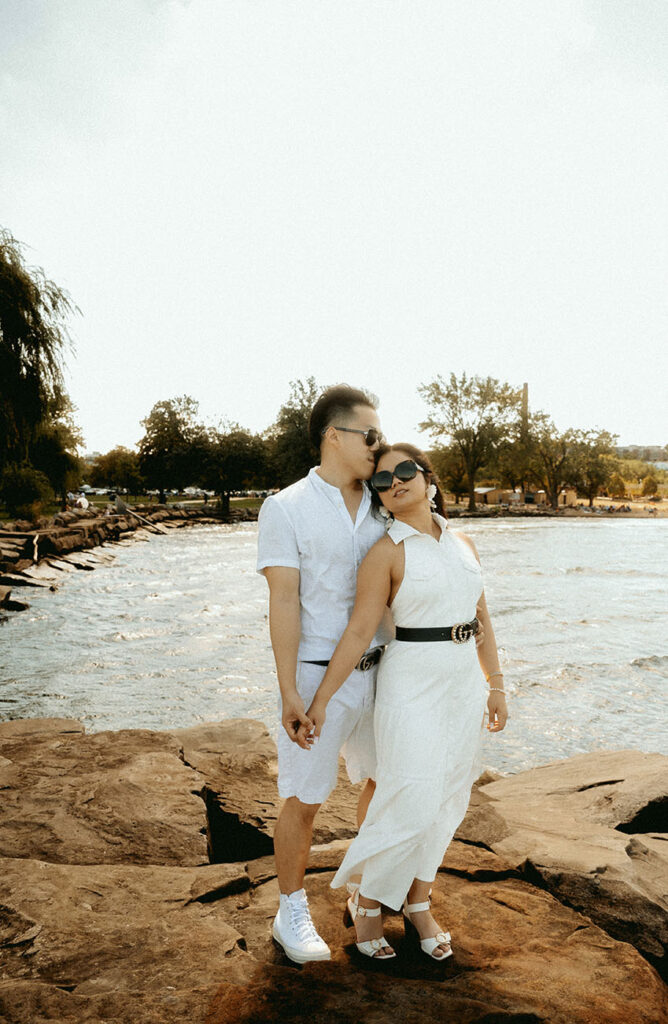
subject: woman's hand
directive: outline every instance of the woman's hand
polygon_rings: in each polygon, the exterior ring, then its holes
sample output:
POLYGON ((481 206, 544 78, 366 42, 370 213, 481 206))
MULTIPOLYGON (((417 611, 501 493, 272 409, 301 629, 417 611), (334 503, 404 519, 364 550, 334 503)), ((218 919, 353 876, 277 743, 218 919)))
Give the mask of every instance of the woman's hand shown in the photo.
POLYGON ((497 732, 503 730, 506 724, 508 718, 505 693, 495 692, 490 692, 487 702, 489 717, 487 728, 490 731, 497 732))

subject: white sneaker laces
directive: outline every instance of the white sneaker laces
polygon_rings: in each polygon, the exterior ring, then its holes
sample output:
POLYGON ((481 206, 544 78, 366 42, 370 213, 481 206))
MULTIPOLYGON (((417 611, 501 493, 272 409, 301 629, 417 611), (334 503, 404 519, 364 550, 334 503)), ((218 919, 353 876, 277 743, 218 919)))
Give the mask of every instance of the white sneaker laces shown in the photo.
POLYGON ((305 900, 296 903, 289 900, 291 926, 299 941, 305 942, 312 940, 319 940, 318 934, 313 924, 307 902, 305 900))

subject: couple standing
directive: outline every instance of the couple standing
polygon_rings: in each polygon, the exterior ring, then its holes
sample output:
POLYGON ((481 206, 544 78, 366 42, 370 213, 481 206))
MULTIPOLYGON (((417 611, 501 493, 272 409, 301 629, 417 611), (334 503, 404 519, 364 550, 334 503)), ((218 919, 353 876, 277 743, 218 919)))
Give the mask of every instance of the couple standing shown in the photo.
POLYGON ((361 954, 385 960, 396 955, 383 936, 381 905, 403 910, 407 921, 417 932, 422 950, 436 960, 451 955, 450 937, 431 916, 429 894, 445 851, 467 809, 486 704, 491 732, 504 728, 507 715, 496 646, 485 603, 477 554, 470 539, 449 529, 443 515, 443 499, 427 456, 411 445, 385 445, 373 396, 342 384, 326 390, 314 404, 309 423, 310 438, 321 454, 320 464, 303 479, 264 501, 259 518, 258 567, 270 585, 269 625, 281 696, 282 724, 278 740, 278 789, 284 801, 275 829, 274 842, 280 902, 272 933, 290 959, 298 963, 330 959, 330 950, 313 925, 303 884, 316 812, 336 785, 339 753, 343 753, 351 783, 365 782, 358 801, 358 836, 352 842, 331 885, 348 887, 348 904, 361 954))

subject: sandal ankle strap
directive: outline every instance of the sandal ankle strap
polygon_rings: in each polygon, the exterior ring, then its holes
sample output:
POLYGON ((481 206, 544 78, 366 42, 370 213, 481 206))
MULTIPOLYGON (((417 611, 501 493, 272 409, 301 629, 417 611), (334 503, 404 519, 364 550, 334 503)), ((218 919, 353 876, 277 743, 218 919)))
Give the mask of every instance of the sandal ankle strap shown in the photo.
POLYGON ((430 903, 427 901, 413 904, 405 904, 405 910, 410 914, 415 912, 416 913, 430 910, 430 903))
POLYGON ((381 912, 381 907, 373 908, 367 908, 357 904, 356 909, 357 914, 363 917, 373 917, 380 916, 381 912))

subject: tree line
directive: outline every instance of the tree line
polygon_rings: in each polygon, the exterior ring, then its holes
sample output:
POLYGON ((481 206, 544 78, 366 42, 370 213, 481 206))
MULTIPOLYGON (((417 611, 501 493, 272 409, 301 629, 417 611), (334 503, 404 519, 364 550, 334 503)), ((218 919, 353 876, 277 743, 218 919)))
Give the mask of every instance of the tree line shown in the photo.
MULTIPOLYGON (((223 421, 214 426, 199 421, 197 400, 186 395, 157 402, 142 422, 144 432, 135 451, 119 445, 87 467, 77 453, 83 442, 63 380, 64 356, 72 344, 67 322, 79 311, 68 294, 47 278, 42 270, 26 266, 22 247, 8 231, 0 230, 0 499, 10 514, 34 517, 56 497, 64 504, 67 491, 82 483, 140 493, 147 489, 167 490, 195 486, 216 492, 226 509, 233 492, 284 487, 305 475, 318 458, 309 441, 307 426, 309 411, 321 390, 313 377, 291 382, 289 394, 271 427, 256 434, 237 424, 223 421)), ((510 489, 544 489, 554 508, 564 487, 573 486, 592 503, 598 493, 625 496, 628 481, 641 482, 643 493, 653 495, 667 475, 640 460, 620 459, 615 449, 616 437, 605 430, 558 430, 546 413, 523 411, 521 390, 494 378, 451 374, 448 378, 439 376, 417 388, 428 410, 420 427, 431 435, 433 446, 430 452, 444 487, 457 497, 468 495, 469 508, 475 509, 475 487, 482 483, 500 484, 510 489)))

